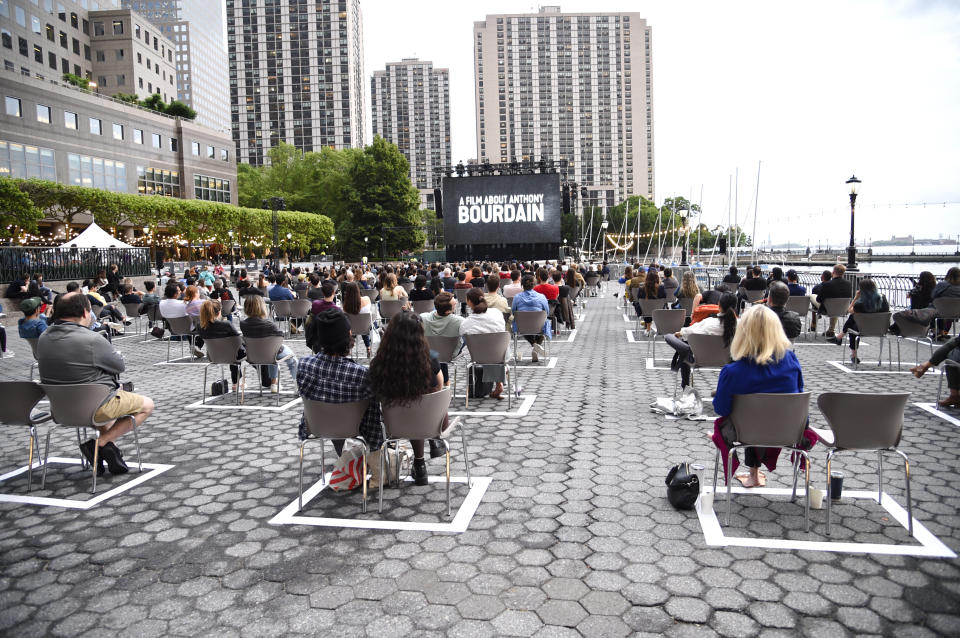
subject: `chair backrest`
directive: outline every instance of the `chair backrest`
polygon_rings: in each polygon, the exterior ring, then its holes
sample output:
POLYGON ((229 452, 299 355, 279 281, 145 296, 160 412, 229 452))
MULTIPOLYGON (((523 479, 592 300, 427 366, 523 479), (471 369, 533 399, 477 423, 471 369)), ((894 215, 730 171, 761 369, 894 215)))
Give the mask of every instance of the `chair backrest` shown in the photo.
POLYGON ((860 449, 864 450, 894 447, 898 445, 901 438, 905 405, 910 397, 909 393, 874 394, 868 393, 824 393, 819 396, 817 404, 834 434, 835 446, 842 449, 860 449))
POLYGON ((933 300, 933 305, 937 310, 939 318, 952 319, 960 319, 960 298, 956 297, 939 297, 933 300))
POLYGON ((731 419, 737 434, 737 442, 772 447, 795 446, 800 440, 806 427, 811 392, 801 393, 763 393, 735 395, 733 399, 731 419))
POLYGON ((160 309, 158 304, 152 304, 147 306, 147 317, 150 322, 157 322, 163 319, 160 309))
POLYGON ((186 316, 181 317, 172 317, 166 319, 169 325, 171 333, 174 335, 187 335, 191 333, 193 326, 193 318, 186 316))
POLYGON ((664 308, 667 299, 638 299, 642 316, 647 317, 653 316, 652 315, 655 310, 664 308))
POLYGON ((100 317, 100 313, 101 313, 104 307, 102 304, 96 303, 91 302, 91 314, 95 317, 100 317))
POLYGON ((654 310, 652 314, 653 321, 659 334, 672 334, 679 331, 683 326, 686 313, 684 309, 662 309, 654 310))
POLYGON ((413 282, 407 281, 401 281, 400 284, 403 288, 408 294, 413 290, 414 286, 413 282))
POLYGON ((754 303, 764 298, 766 294, 766 290, 750 290, 744 289, 747 300, 751 303, 754 303))
POLYGON ((450 404, 452 393, 452 388, 445 388, 436 392, 424 395, 417 400, 405 405, 382 405, 382 414, 384 430, 388 438, 420 439, 437 437, 440 433, 443 421, 450 404))
POLYGON ((898 326, 901 337, 925 337, 928 332, 930 324, 913 321, 902 315, 894 314, 893 319, 894 323, 898 326))
POLYGON ((796 312, 802 317, 806 315, 809 311, 811 303, 809 298, 806 296, 797 296, 789 296, 784 306, 785 310, 796 312))
POLYGON ((402 310, 403 302, 399 300, 380 300, 380 313, 383 318, 388 321, 393 316, 402 310))
POLYGON ((95 425, 94 416, 104 400, 113 392, 110 387, 100 384, 77 384, 65 385, 39 384, 47 396, 50 402, 51 413, 55 422, 63 426, 76 427, 87 427, 95 425))
POLYGON ((683 297, 684 298, 679 298, 677 302, 680 307, 685 313, 685 317, 689 317, 692 315, 694 299, 693 298, 683 297))
POLYGON ((283 335, 273 335, 259 338, 244 337, 243 339, 247 352, 247 361, 252 364, 264 365, 267 364, 275 364, 277 354, 283 344, 283 335))
POLYGON ((434 310, 434 300, 417 300, 412 302, 413 310, 418 314, 430 312, 434 310))
POLYGON ((311 434, 319 438, 332 439, 352 437, 357 437, 362 419, 370 403, 369 398, 356 402, 340 403, 330 403, 303 398, 303 414, 305 422, 311 434))
POLYGON ((889 329, 891 314, 890 312, 878 312, 874 313, 854 313, 854 318, 856 322, 858 330, 857 331, 861 337, 882 337, 886 335, 889 329))
POLYGON ((588 273, 585 279, 587 286, 596 286, 600 279, 599 274, 593 273, 588 273))
POLYGON ((235 336, 218 338, 207 339, 203 340, 207 351, 207 356, 211 363, 222 364, 234 364, 239 363, 237 356, 238 352, 243 345, 243 338, 240 334, 235 336))
POLYGON ((688 334, 687 341, 691 348, 695 361, 696 367, 721 367, 730 362, 730 353, 729 346, 724 346, 722 335, 688 334))
POLYGON ((25 340, 29 343, 31 350, 32 354, 35 360, 37 360, 37 354, 38 338, 28 338, 25 340))
POLYGON ((313 301, 309 299, 298 299, 288 302, 290 305, 290 317, 303 318, 310 314, 313 301))
POLYGON ((32 411, 44 395, 44 391, 38 384, 27 381, 0 382, 0 424, 27 426, 32 424, 30 416, 32 411))
POLYGON ((507 352, 510 344, 511 334, 503 330, 503 332, 464 335, 464 340, 472 361, 477 364, 501 364, 505 363, 507 352))
POLYGON ((504 297, 507 303, 508 307, 512 308, 513 300, 516 295, 517 294, 512 294, 514 295, 505 295, 504 297))
POLYGON ((547 311, 539 310, 541 311, 519 311, 513 314, 516 324, 516 333, 519 335, 534 335, 541 334, 547 318, 547 311))
POLYGON ((378 290, 372 288, 370 289, 361 289, 361 293, 365 296, 371 300, 371 302, 375 301, 379 294, 378 290))
POLYGON ((349 321, 351 330, 354 336, 369 334, 372 326, 372 315, 369 313, 354 314, 344 313, 349 321))
POLYGON ((457 352, 459 346, 460 338, 453 336, 443 336, 435 335, 435 336, 426 336, 430 349, 436 352, 441 363, 450 363, 457 352))
POLYGON ((736 294, 738 291, 739 284, 731 282, 722 282, 718 285, 722 286, 725 291, 730 292, 736 294))
POLYGON ((291 316, 291 308, 292 300, 274 300, 272 303, 272 307, 275 317, 280 318, 291 316))
POLYGON ((139 311, 140 303, 122 303, 125 310, 125 314, 129 317, 134 317, 139 316, 139 311))
POLYGON ((221 303, 221 312, 222 316, 227 316, 231 315, 234 311, 236 307, 236 301, 233 299, 229 299, 223 300, 222 298, 221 303))
POLYGON ((630 287, 629 290, 629 298, 633 300, 637 300, 640 288, 641 287, 630 287))
POLYGON ((823 300, 822 307, 825 314, 830 317, 840 317, 846 315, 852 299, 848 297, 846 298, 827 298, 823 300))
POLYGON ((470 290, 466 288, 458 288, 453 290, 455 295, 459 303, 465 303, 466 301, 467 294, 470 290))

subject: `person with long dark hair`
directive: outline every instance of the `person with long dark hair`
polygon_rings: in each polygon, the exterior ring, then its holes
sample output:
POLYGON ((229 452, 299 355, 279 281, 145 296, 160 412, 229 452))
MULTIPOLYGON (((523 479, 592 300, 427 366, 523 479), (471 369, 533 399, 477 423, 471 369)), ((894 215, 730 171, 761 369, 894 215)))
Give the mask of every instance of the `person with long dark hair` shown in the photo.
MULTIPOLYGON (((202 303, 200 310, 197 331, 199 337, 206 340, 236 336, 241 336, 241 331, 231 323, 222 318, 222 305, 220 301, 214 300, 207 300, 202 303)), ((239 390, 238 384, 240 370, 238 365, 232 364, 229 366, 234 393, 239 390)), ((244 358, 246 353, 242 345, 237 354, 238 359, 244 358)))
MULTIPOLYGON (((359 285, 355 282, 348 282, 343 285, 342 294, 342 308, 343 312, 349 315, 371 314, 371 302, 369 297, 361 294, 359 285)), ((362 337, 366 350, 368 359, 371 355, 370 340, 369 334, 363 334, 362 337)))
MULTIPOLYGON (((387 325, 376 354, 370 363, 369 376, 372 389, 382 406, 408 405, 423 396, 441 389, 443 385, 441 366, 436 354, 430 351, 419 314, 407 311, 401 311, 393 316, 387 325)), ((414 455, 412 475, 416 485, 426 485, 428 480, 424 455, 424 440, 410 440, 414 455)), ((431 458, 441 455, 440 447, 431 442, 431 458)))
POLYGON ((681 387, 684 388, 689 384, 690 378, 691 365, 694 361, 692 350, 686 340, 688 335, 693 334, 722 335, 724 346, 730 346, 736 331, 737 319, 736 310, 738 299, 734 293, 726 292, 721 295, 719 303, 720 312, 709 316, 700 321, 683 328, 677 333, 664 335, 665 341, 676 351, 670 368, 675 371, 679 370, 681 375, 681 387))
MULTIPOLYGON (((651 267, 646 274, 643 285, 637 292, 638 299, 634 303, 635 310, 639 318, 641 315, 641 307, 639 299, 666 299, 666 292, 664 286, 660 284, 659 274, 655 268, 651 267)), ((643 316, 645 333, 649 336, 652 320, 652 316, 643 316)))
MULTIPOLYGON (((837 337, 827 338, 828 341, 837 345, 842 345, 844 338, 848 332, 859 330, 853 313, 872 313, 889 312, 889 304, 884 295, 878 292, 876 284, 873 280, 864 278, 860 281, 858 290, 848 310, 848 316, 843 326, 841 335, 837 337)), ((857 351, 859 340, 858 336, 851 334, 850 338, 851 362, 858 364, 857 351)))

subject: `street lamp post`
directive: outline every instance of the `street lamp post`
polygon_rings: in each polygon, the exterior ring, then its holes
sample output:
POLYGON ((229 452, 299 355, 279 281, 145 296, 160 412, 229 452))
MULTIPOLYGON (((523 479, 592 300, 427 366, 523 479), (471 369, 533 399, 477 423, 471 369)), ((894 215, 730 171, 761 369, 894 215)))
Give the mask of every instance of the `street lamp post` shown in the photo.
POLYGON ((848 271, 857 271, 856 257, 855 234, 855 205, 858 185, 862 182, 854 175, 845 182, 850 186, 850 238, 847 250, 848 254, 848 259, 846 267, 848 271))
MULTIPOLYGON (((144 226, 142 230, 145 237, 149 243, 149 256, 151 267, 155 262, 155 253, 152 238, 149 236, 150 230, 149 226, 144 226)), ((159 271, 158 274, 159 277, 159 271)))
POLYGON ((689 233, 689 228, 687 224, 687 220, 690 210, 683 208, 678 211, 683 223, 683 242, 682 249, 681 266, 688 266, 687 257, 687 248, 689 233))

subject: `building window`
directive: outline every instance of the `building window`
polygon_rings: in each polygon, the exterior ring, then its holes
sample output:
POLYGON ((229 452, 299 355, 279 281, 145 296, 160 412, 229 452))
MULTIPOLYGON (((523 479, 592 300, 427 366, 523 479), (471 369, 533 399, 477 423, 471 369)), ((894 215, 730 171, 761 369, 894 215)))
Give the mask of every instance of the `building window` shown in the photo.
POLYGON ((179 172, 162 169, 147 167, 146 168, 138 166, 137 171, 138 186, 137 184, 138 193, 142 195, 157 195, 181 198, 181 188, 179 172))
POLYGON ((2 40, 2 46, 12 50, 12 36, 10 32, 4 29, 0 33, 0 40, 2 40))
POLYGON ((192 153, 195 157, 200 155, 200 143, 195 141, 193 142, 192 143, 192 153))
POLYGON ((95 57, 97 62, 105 62, 105 52, 102 50, 96 50, 95 53, 95 57))
POLYGON ((121 62, 124 58, 125 52, 124 54, 124 49, 116 49, 115 52, 116 60, 121 62))
POLYGON ((230 181, 222 179, 196 174, 194 176, 194 194, 196 199, 200 200, 231 203, 230 186, 230 181))
POLYGON ((36 104, 36 115, 37 121, 41 123, 48 124, 51 122, 51 108, 48 106, 40 104, 36 104))
POLYGON ((152 147, 156 149, 160 149, 162 144, 161 135, 155 133, 151 135, 152 147))
POLYGON ((56 174, 54 150, 4 141, 0 141, 0 176, 19 178, 38 178, 56 181, 56 174))
POLYGON ((210 159, 215 159, 215 149, 213 146, 207 145, 206 150, 206 157, 210 159))
POLYGON ((35 61, 42 64, 43 62, 43 52, 41 46, 34 44, 34 57, 35 61))
POLYGON ((124 128, 122 124, 113 123, 113 138, 116 140, 124 140, 124 128))
POLYGON ((116 35, 123 35, 123 20, 115 20, 112 22, 113 34, 116 35))
POLYGON ((169 148, 171 152, 178 152, 179 148, 178 138, 171 137, 169 140, 169 148))
POLYGON ((73 130, 78 130, 78 117, 77 113, 70 112, 68 111, 64 111, 64 124, 65 128, 73 130))
POLYGON ((94 36, 104 36, 104 23, 96 21, 94 23, 94 36))
POLYGON ((6 96, 6 114, 16 117, 22 117, 21 106, 21 101, 19 98, 8 96, 6 96))
POLYGON ((70 153, 68 157, 68 184, 79 186, 98 188, 116 192, 127 192, 125 164, 119 161, 70 153))
POLYGON ((125 86, 125 74, 120 74, 116 76, 117 86, 125 86))
POLYGON ((136 144, 143 144, 143 130, 139 129, 133 129, 133 139, 136 144))
POLYGON ((102 135, 102 123, 100 119, 91 117, 89 120, 89 129, 91 134, 98 135, 102 135))
POLYGON ((229 160, 229 151, 226 149, 221 149, 220 152, 220 159, 223 161, 228 162, 229 160))

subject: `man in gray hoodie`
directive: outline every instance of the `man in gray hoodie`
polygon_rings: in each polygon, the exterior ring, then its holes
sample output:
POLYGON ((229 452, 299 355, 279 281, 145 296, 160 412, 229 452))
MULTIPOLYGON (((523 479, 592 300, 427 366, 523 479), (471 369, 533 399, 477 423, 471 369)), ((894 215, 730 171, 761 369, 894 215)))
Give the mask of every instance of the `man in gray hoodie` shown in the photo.
POLYGON ((113 441, 132 430, 134 423, 127 416, 133 416, 138 427, 148 418, 154 409, 154 402, 150 398, 121 390, 118 376, 125 370, 125 363, 120 353, 99 334, 89 329, 94 320, 89 300, 78 292, 70 292, 58 298, 54 308, 53 323, 38 339, 37 358, 41 381, 46 384, 99 384, 108 386, 113 392, 97 411, 94 418, 100 435, 98 439, 91 439, 80 445, 81 452, 93 465, 95 445, 99 447, 97 474, 102 474, 104 460, 112 474, 122 474, 128 471, 121 452, 113 441))

